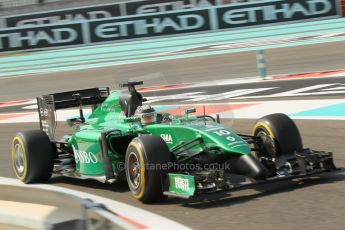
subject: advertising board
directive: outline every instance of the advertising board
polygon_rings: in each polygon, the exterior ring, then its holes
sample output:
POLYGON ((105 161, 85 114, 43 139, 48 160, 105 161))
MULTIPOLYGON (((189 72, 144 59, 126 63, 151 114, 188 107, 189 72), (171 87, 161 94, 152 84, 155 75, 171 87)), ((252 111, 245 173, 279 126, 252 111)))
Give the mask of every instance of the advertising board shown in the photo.
POLYGON ((330 18, 340 17, 339 0, 290 0, 286 1, 282 0, 267 0, 265 1, 255 1, 251 2, 194 9, 137 15, 133 16, 119 17, 101 19, 85 20, 74 22, 62 23, 15 28, 11 28, 0 30, 0 51, 4 52, 9 51, 43 49, 55 47, 66 47, 76 45, 80 45, 118 41, 127 41, 135 39, 141 39, 157 37, 176 36, 184 34, 189 34, 250 27, 276 23, 282 23, 330 18))

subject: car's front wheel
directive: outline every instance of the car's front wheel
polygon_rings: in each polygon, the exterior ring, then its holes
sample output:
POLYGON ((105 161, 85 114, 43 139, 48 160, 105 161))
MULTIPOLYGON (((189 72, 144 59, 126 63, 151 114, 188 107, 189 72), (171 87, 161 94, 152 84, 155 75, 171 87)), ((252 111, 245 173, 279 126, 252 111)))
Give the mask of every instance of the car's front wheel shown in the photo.
POLYGON ((302 140, 298 129, 296 125, 293 120, 286 115, 281 113, 276 113, 265 116, 257 120, 254 126, 253 131, 253 135, 261 138, 265 152, 257 153, 260 157, 265 154, 270 157, 275 158, 280 156, 294 153, 296 151, 300 151, 303 149, 302 140))
POLYGON ((159 137, 145 135, 133 139, 127 148, 125 165, 126 167, 126 176, 129 187, 134 197, 144 203, 150 203, 162 200, 163 198, 163 184, 162 180, 169 171, 170 163, 173 161, 172 156, 165 142, 159 137))

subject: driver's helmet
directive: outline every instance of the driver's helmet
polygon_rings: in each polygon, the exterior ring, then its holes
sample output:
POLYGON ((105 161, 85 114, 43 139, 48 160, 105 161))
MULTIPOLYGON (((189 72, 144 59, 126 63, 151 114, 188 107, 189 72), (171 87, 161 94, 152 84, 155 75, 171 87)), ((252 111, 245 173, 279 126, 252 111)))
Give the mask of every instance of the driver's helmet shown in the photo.
POLYGON ((145 125, 149 124, 156 123, 157 119, 157 112, 151 106, 147 105, 142 105, 144 106, 140 106, 136 109, 135 114, 136 116, 140 117, 141 121, 142 124, 145 125))

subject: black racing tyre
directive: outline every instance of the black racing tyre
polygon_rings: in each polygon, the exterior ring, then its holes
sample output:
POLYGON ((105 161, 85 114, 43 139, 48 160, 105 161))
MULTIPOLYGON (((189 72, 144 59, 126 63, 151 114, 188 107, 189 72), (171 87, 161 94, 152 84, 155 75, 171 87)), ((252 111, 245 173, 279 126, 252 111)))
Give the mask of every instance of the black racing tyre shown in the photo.
POLYGON ((170 152, 165 142, 160 137, 145 135, 133 139, 127 148, 125 164, 127 182, 134 198, 144 203, 152 203, 164 199, 163 192, 162 176, 166 175, 169 171, 168 167, 169 163, 173 162, 172 154, 170 152))
POLYGON ((298 129, 296 125, 293 120, 286 115, 281 113, 276 113, 265 116, 257 120, 254 126, 253 131, 253 136, 260 136, 263 141, 265 151, 269 156, 274 158, 280 156, 293 153, 296 151, 299 151, 303 149, 302 139, 298 129))
POLYGON ((52 145, 49 138, 46 133, 40 130, 33 130, 20 132, 14 137, 12 144, 12 164, 16 175, 18 179, 25 183, 29 183, 44 182, 50 179, 53 169, 54 161, 54 157, 52 145))

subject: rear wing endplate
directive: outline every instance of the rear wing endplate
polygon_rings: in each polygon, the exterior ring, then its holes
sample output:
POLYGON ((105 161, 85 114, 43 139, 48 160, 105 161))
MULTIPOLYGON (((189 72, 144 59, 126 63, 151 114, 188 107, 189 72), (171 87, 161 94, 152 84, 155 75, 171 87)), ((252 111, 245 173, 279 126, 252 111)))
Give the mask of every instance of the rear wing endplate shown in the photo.
POLYGON ((54 135, 56 127, 56 115, 55 111, 59 109, 63 109, 77 107, 83 105, 95 105, 101 103, 109 96, 110 92, 108 87, 104 87, 102 88, 94 88, 79 90, 65 92, 53 94, 44 95, 41 97, 37 97, 38 112, 39 116, 41 130, 47 134, 51 140, 54 140, 54 135))

